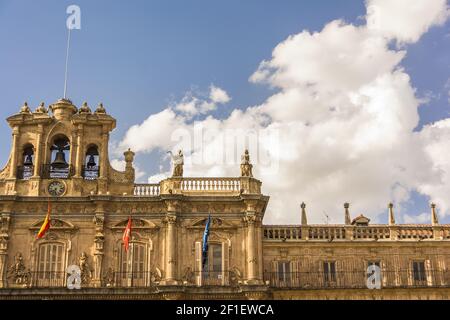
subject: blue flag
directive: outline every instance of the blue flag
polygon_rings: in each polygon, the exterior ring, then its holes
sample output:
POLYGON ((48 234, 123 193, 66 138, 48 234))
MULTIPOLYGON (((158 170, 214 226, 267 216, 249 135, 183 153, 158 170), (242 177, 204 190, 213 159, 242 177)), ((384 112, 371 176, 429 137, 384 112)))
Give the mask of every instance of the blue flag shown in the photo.
POLYGON ((208 253, 208 240, 210 227, 211 221, 211 215, 209 215, 206 223, 205 230, 203 236, 202 256, 202 268, 203 270, 207 261, 208 253))

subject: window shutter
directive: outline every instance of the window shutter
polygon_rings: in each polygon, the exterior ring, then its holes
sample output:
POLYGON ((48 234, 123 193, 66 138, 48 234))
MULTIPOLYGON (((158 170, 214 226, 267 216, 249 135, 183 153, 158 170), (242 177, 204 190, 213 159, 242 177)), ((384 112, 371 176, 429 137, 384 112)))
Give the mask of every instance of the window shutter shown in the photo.
POLYGON ((225 241, 223 242, 222 243, 222 267, 223 285, 228 285, 229 283, 229 246, 227 242, 225 241))
POLYGON ((383 259, 381 262, 380 260, 381 275, 381 279, 382 287, 386 287, 387 286, 388 274, 386 270, 386 263, 383 259))
POLYGON ((291 270, 290 278, 291 280, 291 286, 296 288, 299 287, 300 281, 301 281, 300 276, 300 261, 296 260, 290 262, 291 264, 290 268, 291 270))
POLYGON ((279 279, 278 270, 278 261, 272 261, 272 270, 270 279, 271 285, 278 286, 278 277, 279 279))
POLYGON ((196 282, 198 286, 201 286, 201 282, 202 262, 202 244, 200 241, 196 241, 198 242, 195 242, 195 264, 194 268, 196 277, 196 282))
POLYGON ((431 262, 431 260, 427 259, 429 260, 425 260, 425 270, 427 282, 428 287, 433 285, 433 272, 431 262))

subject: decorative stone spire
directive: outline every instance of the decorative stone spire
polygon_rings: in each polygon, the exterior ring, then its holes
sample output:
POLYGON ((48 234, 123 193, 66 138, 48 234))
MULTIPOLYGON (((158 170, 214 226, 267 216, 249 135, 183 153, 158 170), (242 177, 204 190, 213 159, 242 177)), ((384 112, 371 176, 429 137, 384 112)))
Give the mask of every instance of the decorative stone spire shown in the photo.
POLYGON ((389 225, 395 225, 395 219, 393 207, 395 206, 391 203, 388 204, 389 214, 389 225))
POLYGON ((87 114, 91 113, 91 110, 88 105, 87 102, 84 102, 82 106, 79 110, 79 113, 82 114, 87 114))
POLYGON ((24 105, 21 107, 20 112, 21 114, 25 114, 29 113, 27 114, 31 113, 31 111, 29 107, 27 102, 24 102, 24 105))
POLYGON ((106 110, 103 105, 104 104, 100 103, 95 111, 96 114, 106 114, 106 110))
POLYGON ((351 225, 351 220, 350 216, 349 209, 350 204, 348 203, 344 203, 345 215, 345 225, 351 225))
POLYGON ((431 206, 431 222, 433 226, 437 225, 439 224, 438 217, 436 211, 436 205, 435 203, 431 203, 430 208, 431 206))
POLYGON ((48 111, 45 107, 45 106, 44 102, 41 102, 41 103, 37 108, 35 111, 35 113, 44 114, 48 112, 48 111))
POLYGON ((301 224, 302 226, 306 226, 307 224, 307 219, 306 208, 306 204, 303 202, 302 201, 301 208, 301 224))

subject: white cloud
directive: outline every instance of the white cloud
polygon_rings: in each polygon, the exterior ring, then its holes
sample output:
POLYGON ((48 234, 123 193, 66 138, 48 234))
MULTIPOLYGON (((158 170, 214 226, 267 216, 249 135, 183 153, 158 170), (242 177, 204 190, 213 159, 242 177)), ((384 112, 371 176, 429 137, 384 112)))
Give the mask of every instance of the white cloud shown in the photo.
MULTIPOLYGON (((392 26, 392 33, 366 25, 356 26, 337 20, 329 23, 319 32, 312 33, 305 31, 289 37, 275 48, 270 59, 261 63, 258 69, 250 78, 251 82, 268 84, 279 90, 262 104, 242 110, 234 110, 227 119, 219 119, 209 116, 194 123, 190 122, 192 114, 200 113, 201 103, 225 103, 227 96, 211 89, 210 97, 181 107, 169 108, 151 116, 141 124, 131 127, 121 143, 122 148, 130 147, 137 152, 149 152, 158 148, 165 150, 182 147, 185 152, 185 176, 237 176, 239 172, 239 156, 248 144, 254 164, 254 175, 263 181, 263 191, 271 196, 265 223, 299 223, 299 203, 306 201, 310 222, 322 222, 325 213, 331 218, 330 222, 343 222, 343 203, 349 200, 353 217, 362 213, 373 218, 380 212, 385 212, 387 202, 394 201, 400 206, 408 200, 412 190, 417 190, 441 203, 441 215, 450 214, 449 189, 450 173, 449 158, 444 150, 450 150, 447 123, 425 128, 423 132, 413 132, 419 122, 418 107, 421 102, 411 84, 409 76, 399 65, 407 51, 388 47, 393 38, 401 42, 414 42, 431 26, 442 22, 437 8, 444 10, 440 1, 419 1, 413 5, 414 9, 392 7, 401 24, 392 26), (418 19, 415 26, 416 10, 432 10, 435 14, 418 19), (198 131, 202 131, 201 144, 192 143, 198 131), (240 137, 247 137, 248 141, 241 142, 240 137)), ((368 5, 382 6, 380 20, 383 26, 389 26, 391 13, 385 13, 386 2, 369 0, 368 5)))
POLYGON ((211 85, 210 88, 210 100, 215 103, 218 103, 223 104, 227 103, 232 100, 231 99, 226 91, 220 88, 213 85, 211 85))
POLYGON ((405 214, 404 216, 403 214, 403 222, 407 224, 418 224, 416 223, 423 224, 431 223, 431 213, 429 213, 425 212, 415 216, 405 214))
POLYGON ((394 0, 367 0, 366 3, 368 11, 367 20, 367 25, 369 30, 380 34, 390 39, 395 39, 402 43, 413 43, 418 41, 422 34, 428 31, 429 28, 436 25, 442 25, 449 16, 449 11, 446 0, 394 0))

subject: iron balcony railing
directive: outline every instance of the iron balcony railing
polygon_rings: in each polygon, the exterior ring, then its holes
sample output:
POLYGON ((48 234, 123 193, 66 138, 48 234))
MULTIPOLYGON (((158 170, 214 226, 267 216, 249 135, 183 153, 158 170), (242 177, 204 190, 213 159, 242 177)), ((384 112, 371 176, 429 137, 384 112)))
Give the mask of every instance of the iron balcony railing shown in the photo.
MULTIPOLYGON (((264 283, 272 288, 305 290, 312 289, 367 289, 369 276, 365 271, 349 271, 347 272, 264 272, 264 283)), ((450 288, 450 271, 427 270, 419 273, 411 270, 401 270, 399 271, 382 271, 380 279, 381 288, 450 288)), ((66 288, 71 275, 62 271, 47 271, 45 272, 26 272, 17 277, 8 277, 8 288, 66 288)), ((158 286, 160 279, 154 273, 147 271, 137 272, 114 272, 102 276, 101 287, 129 288, 141 288, 158 286)), ((180 280, 180 285, 189 285, 202 287, 209 286, 236 286, 243 282, 234 272, 224 271, 203 271, 186 274, 180 280)), ((93 286, 91 275, 81 277, 81 288, 89 288, 93 286)))
POLYGON ((233 274, 228 271, 202 271, 200 272, 193 272, 193 276, 188 283, 200 286, 229 286, 235 284, 233 274))
POLYGON ((111 287, 127 288, 132 287, 136 288, 143 287, 151 287, 154 283, 153 274, 148 271, 134 271, 132 272, 114 272, 112 277, 106 277, 104 280, 104 286, 111 287))
POLYGON ((32 165, 30 166, 18 166, 17 169, 17 179, 22 180, 28 180, 33 176, 34 172, 34 166, 32 165))
POLYGON ((74 169, 72 165, 68 165, 68 167, 64 168, 58 168, 51 164, 43 164, 41 170, 41 177, 45 179, 68 179, 74 175, 74 169))
MULTIPOLYGON (((363 271, 350 271, 348 272, 264 272, 264 279, 265 283, 274 288, 305 289, 325 289, 329 288, 348 289, 356 288, 361 289, 368 288, 368 284, 369 274, 363 271)), ((380 279, 381 288, 425 288, 430 287, 434 288, 443 287, 450 287, 450 271, 444 271, 428 270, 422 273, 413 272, 412 270, 401 270, 399 271, 382 271, 380 279)))
POLYGON ((82 175, 85 180, 95 180, 99 178, 100 171, 100 167, 98 166, 91 167, 87 166, 83 166, 82 171, 82 175))

